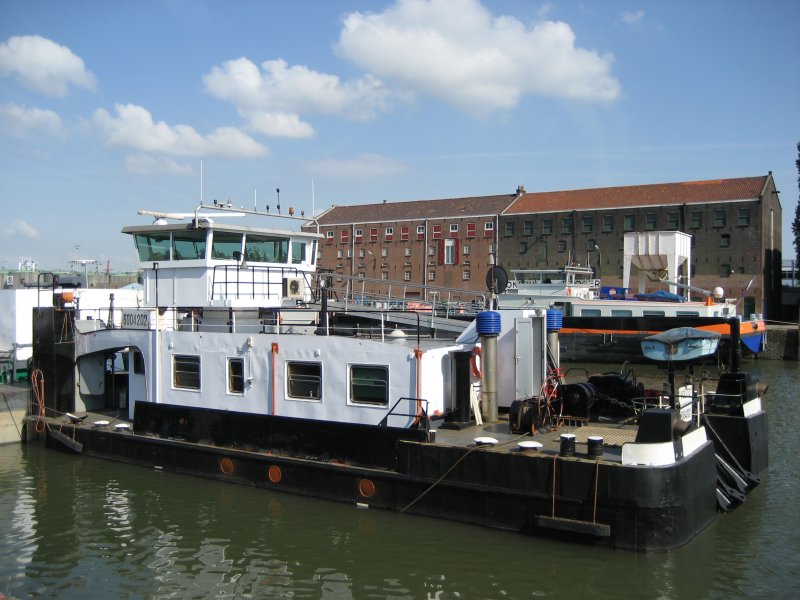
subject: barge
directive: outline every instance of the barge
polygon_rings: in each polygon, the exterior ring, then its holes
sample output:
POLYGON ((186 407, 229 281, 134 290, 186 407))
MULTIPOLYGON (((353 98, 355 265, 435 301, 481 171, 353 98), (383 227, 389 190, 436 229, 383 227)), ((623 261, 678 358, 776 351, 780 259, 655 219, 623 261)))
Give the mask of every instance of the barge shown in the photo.
POLYGON ((165 222, 125 227, 122 232, 132 236, 144 274, 144 297, 141 307, 108 306, 104 322, 86 317, 53 289, 51 305, 34 308, 33 401, 27 420, 27 439, 84 457, 95 457, 357 505, 637 551, 666 551, 690 542, 723 512, 742 504, 768 466, 767 419, 762 387, 734 363, 712 392, 690 377, 681 388, 648 390, 627 370, 568 383, 558 364, 560 313, 537 308, 482 312, 454 342, 424 338, 417 328, 394 327, 391 311, 376 311, 384 326, 365 335, 336 329, 327 300, 332 274, 316 270, 318 235, 277 229, 217 223, 199 211, 229 209, 200 205, 188 224, 165 222))

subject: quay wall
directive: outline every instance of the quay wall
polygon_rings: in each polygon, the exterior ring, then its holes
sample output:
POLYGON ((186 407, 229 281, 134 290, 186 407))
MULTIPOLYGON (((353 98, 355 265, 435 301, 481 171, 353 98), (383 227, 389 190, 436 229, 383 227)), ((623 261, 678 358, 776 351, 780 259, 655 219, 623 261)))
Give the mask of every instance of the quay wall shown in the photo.
POLYGON ((767 346, 766 350, 759 354, 759 359, 774 360, 796 360, 800 359, 800 326, 796 325, 772 324, 767 325, 767 346))

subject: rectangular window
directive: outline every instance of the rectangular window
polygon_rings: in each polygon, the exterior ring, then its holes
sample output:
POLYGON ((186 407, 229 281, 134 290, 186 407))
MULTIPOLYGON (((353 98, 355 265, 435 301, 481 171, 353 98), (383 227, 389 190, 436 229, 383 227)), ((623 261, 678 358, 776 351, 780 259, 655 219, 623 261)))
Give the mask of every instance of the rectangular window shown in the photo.
POLYGON ((244 361, 240 358, 228 358, 228 392, 234 394, 243 394, 245 390, 244 367, 244 361))
POLYGON ((401 241, 408 241, 409 237, 409 228, 408 226, 404 226, 402 227, 401 228, 401 241))
POLYGON ((342 259, 344 256, 344 251, 340 249, 338 250, 337 251, 337 257, 338 259, 342 259))
POLYGON ((668 211, 667 216, 667 228, 671 230, 679 230, 679 211, 668 211))
POLYGON ((528 248, 527 242, 524 242, 524 241, 519 243, 519 252, 520 254, 524 254, 527 252, 528 248))
POLYGON ((387 227, 385 230, 385 239, 388 241, 392 241, 393 237, 393 227, 387 227))
POLYGON ((553 231, 553 219, 549 217, 542 219, 542 235, 552 235, 553 231))
POLYGON ((731 246, 731 238, 730 234, 722 234, 720 240, 720 247, 726 248, 731 246))
POLYGON ((388 405, 389 375, 388 368, 383 366, 359 365, 350 365, 350 401, 355 404, 379 405, 383 406, 388 405))
POLYGON ((665 311, 657 310, 649 310, 645 309, 642 314, 646 317, 648 316, 663 317, 665 316, 665 311))
POLYGON ((383 271, 381 274, 381 279, 384 280, 388 280, 389 278, 389 274, 387 271, 383 271))
POLYGON ((459 230, 459 225, 456 223, 451 223, 449 226, 449 231, 451 236, 457 235, 459 230))
POLYGON ((603 232, 612 232, 613 230, 614 220, 613 215, 603 215, 603 232))
POLYGON ((201 385, 200 366, 200 357, 193 355, 173 355, 173 384, 175 388, 199 390, 201 385))
POLYGON ((418 225, 416 229, 417 239, 422 241, 425 237, 425 226, 423 225, 418 225))
POLYGON ((443 261, 445 265, 452 265, 457 263, 457 240, 451 239, 445 239, 444 242, 444 259, 443 261))
POLYGON ((612 309, 611 314, 612 317, 630 317, 632 316, 632 312, 631 310, 621 309, 612 309))
POLYGON ((378 228, 370 228, 369 237, 369 241, 372 242, 377 242, 378 240, 378 228))
POLYGON ((362 242, 363 238, 363 229, 359 228, 360 229, 355 229, 354 238, 354 242, 358 243, 362 242))
POLYGON ((645 230, 655 230, 657 227, 657 217, 656 213, 650 212, 645 214, 645 230))
POLYGON ((321 391, 322 367, 320 363, 312 362, 298 362, 290 361, 286 363, 287 375, 286 379, 287 383, 287 394, 290 398, 319 401, 321 398, 321 391))
POLYGON ((347 248, 346 255, 347 253, 347 258, 352 258, 352 248, 347 248))
POLYGON ((750 208, 738 208, 738 226, 749 226, 751 222, 751 212, 750 208))
POLYGON ((558 243, 558 252, 565 252, 567 248, 567 244, 565 240, 559 240, 558 243))
POLYGON ((388 257, 389 253, 389 252, 388 248, 382 248, 381 251, 381 256, 384 258, 388 257))
POLYGON ((731 268, 730 264, 726 263, 721 263, 720 266, 719 276, 724 277, 729 277, 731 274, 731 268))
POLYGON ((469 281, 470 279, 470 270, 463 270, 462 273, 462 280, 465 281, 469 281))
POLYGON ((432 228, 432 239, 440 239, 442 236, 442 229, 441 225, 433 225, 432 228))
POLYGON ((234 252, 242 252, 242 234, 229 233, 218 231, 214 231, 212 239, 212 244, 211 255, 213 259, 224 260, 234 260, 234 252))
POLYGON ((463 254, 466 255, 470 255, 471 251, 471 245, 469 244, 464 244, 463 249, 463 254))
POLYGON ((504 235, 507 236, 513 236, 515 232, 515 223, 512 221, 506 221, 504 225, 504 235))
POLYGON ((358 251, 358 254, 359 258, 363 258, 366 256, 366 252, 364 248, 360 248, 358 251))
POLYGON ((291 247, 291 260, 292 264, 302 264, 306 259, 306 246, 305 242, 293 241, 291 247))
POLYGON ((170 233, 150 233, 148 234, 138 234, 134 236, 135 242, 139 256, 139 260, 143 262, 170 260, 170 233))
POLYGON ((571 234, 573 231, 573 219, 570 215, 570 217, 566 217, 562 218, 562 234, 571 234))
POLYGON ((410 247, 406 247, 404 250, 404 254, 407 258, 408 257, 412 256, 412 248, 410 247))
POLYGON ((430 246, 428 249, 428 256, 435 256, 436 254, 436 247, 434 246, 430 246))
POLYGON ((634 231, 636 227, 636 222, 634 214, 625 214, 623 218, 623 231, 628 232, 634 231))
POLYGON ((475 237, 476 235, 476 224, 474 223, 467 223, 466 227, 467 233, 467 237, 475 237))
POLYGON ((289 240, 285 238, 247 234, 245 242, 245 255, 248 262, 286 263, 288 259, 289 240))
POLYGON ((583 216, 582 219, 582 233, 592 233, 593 229, 593 218, 590 216, 583 216))
POLYGON ((411 272, 409 271, 405 271, 404 274, 404 281, 411 281, 411 272))
POLYGON ((333 243, 334 239, 334 230, 330 230, 326 232, 326 241, 328 244, 333 243))
POLYGON ((585 308, 583 309, 579 309, 579 314, 576 316, 597 317, 601 316, 601 309, 591 309, 585 308))
POLYGON ((484 237, 493 237, 494 229, 494 223, 491 221, 484 223, 484 237))
POLYGON ((349 232, 350 231, 342 229, 340 233, 340 242, 343 243, 348 243, 349 241, 349 232))
POLYGON ((173 260, 182 260, 205 259, 206 245, 206 230, 198 230, 200 231, 173 232, 173 260))
POLYGON ((725 208, 714 208, 714 227, 724 227, 726 224, 726 212, 725 208))
POLYGON ((523 223, 523 234, 528 236, 533 235, 534 229, 534 227, 533 220, 525 220, 523 223))
POLYGON ((692 229, 697 229, 702 227, 702 214, 703 214, 701 210, 692 210, 690 212, 689 227, 692 229))
POLYGON ((429 271, 428 274, 428 280, 430 281, 434 281, 436 277, 435 271, 429 271))

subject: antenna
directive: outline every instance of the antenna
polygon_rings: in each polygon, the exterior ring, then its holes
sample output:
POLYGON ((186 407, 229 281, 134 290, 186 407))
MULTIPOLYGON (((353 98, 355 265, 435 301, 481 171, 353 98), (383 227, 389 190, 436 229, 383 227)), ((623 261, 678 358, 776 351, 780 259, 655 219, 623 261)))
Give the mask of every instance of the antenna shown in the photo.
POLYGON ((280 214, 280 189, 278 188, 276 188, 277 198, 277 206, 278 214, 280 214))
POLYGON ((254 212, 257 212, 257 190, 258 189, 254 188, 254 212))
POLYGON ((201 157, 200 164, 200 203, 202 206, 203 202, 203 160, 201 157))

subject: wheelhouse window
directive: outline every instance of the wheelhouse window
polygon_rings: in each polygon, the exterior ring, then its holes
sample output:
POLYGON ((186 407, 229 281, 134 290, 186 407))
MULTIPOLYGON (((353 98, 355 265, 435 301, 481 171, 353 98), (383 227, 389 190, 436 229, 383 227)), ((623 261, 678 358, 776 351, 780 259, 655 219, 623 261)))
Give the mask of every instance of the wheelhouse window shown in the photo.
POLYGON ((248 235, 246 239, 245 250, 245 255, 248 262, 286 263, 288 258, 289 239, 267 236, 248 235))
POLYGON ((234 394, 243 394, 245 390, 244 365, 243 359, 239 358, 228 358, 228 392, 234 394))
POLYGON ((204 259, 206 252, 206 232, 202 230, 198 231, 174 232, 173 236, 172 244, 173 260, 183 260, 204 259))
POLYGON ((214 231, 212 235, 212 242, 211 255, 212 259, 225 260, 234 260, 234 252, 241 252, 242 246, 242 234, 237 234, 218 231, 214 231))
POLYGON ((292 264, 302 264, 306 259, 306 243, 298 241, 293 241, 291 247, 292 250, 291 255, 291 260, 292 264))
POLYGON ((200 369, 200 357, 193 355, 173 355, 173 384, 175 388, 184 389, 199 390, 201 382, 200 369))
POLYGON ((134 235, 135 244, 139 255, 139 260, 143 262, 156 261, 164 261, 170 259, 170 233, 149 233, 147 234, 138 234, 134 235))
POLYGON ((388 368, 384 366, 362 365, 350 365, 350 401, 354 404, 362 404, 380 406, 388 405, 389 374, 388 368))
POLYGON ((312 362, 299 362, 291 361, 286 364, 287 372, 287 394, 290 398, 308 400, 321 400, 322 385, 322 367, 320 363, 312 362))

